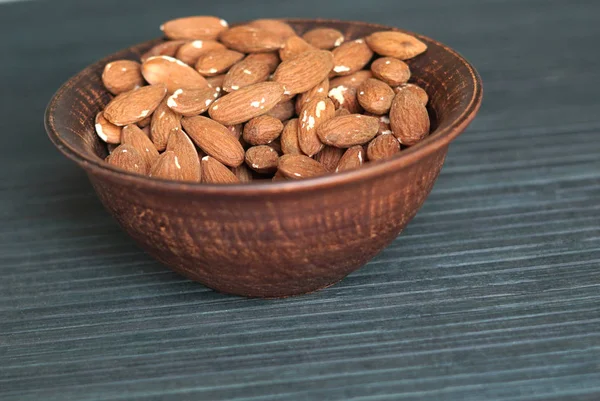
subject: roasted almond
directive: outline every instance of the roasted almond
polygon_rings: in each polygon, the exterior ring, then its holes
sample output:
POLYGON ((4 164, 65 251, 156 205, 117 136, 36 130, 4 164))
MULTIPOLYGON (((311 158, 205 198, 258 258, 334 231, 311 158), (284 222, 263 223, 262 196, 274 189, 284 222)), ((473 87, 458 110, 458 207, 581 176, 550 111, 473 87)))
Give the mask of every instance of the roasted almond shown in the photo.
POLYGON ((202 183, 217 184, 235 184, 240 182, 234 173, 216 159, 209 156, 205 156, 201 159, 202 179, 202 183))
POLYGON ((308 103, 316 98, 326 97, 329 90, 329 80, 326 78, 317 85, 309 90, 299 95, 296 100, 295 107, 296 113, 299 114, 304 106, 308 103))
POLYGON ((292 179, 300 179, 313 177, 325 174, 327 171, 325 167, 317 161, 307 156, 301 155, 284 155, 279 160, 278 167, 278 171, 287 178, 292 179))
POLYGON ((272 179, 273 182, 282 181, 287 181, 288 179, 278 170, 274 175, 272 179))
POLYGON ((270 110, 281 100, 284 90, 282 85, 276 82, 263 82, 251 85, 234 92, 232 92, 218 99, 209 107, 209 114, 212 119, 225 125, 232 125, 248 121, 252 118, 266 113, 270 110))
POLYGON ((144 80, 141 73, 141 65, 135 61, 127 60, 118 60, 106 64, 102 74, 102 81, 104 85, 111 93, 115 95, 135 89, 144 85, 144 80))
POLYGON ((327 77, 333 66, 333 57, 330 51, 316 50, 302 53, 281 63, 274 74, 273 80, 280 83, 284 86, 285 94, 291 95, 304 92, 316 86, 327 77))
POLYGON ((136 124, 131 124, 122 128, 121 141, 124 144, 130 145, 135 148, 146 161, 147 166, 151 166, 156 158, 160 155, 153 143, 143 131, 136 124))
POLYGON ((330 80, 329 88, 334 88, 340 86, 344 86, 348 88, 357 88, 366 80, 373 77, 372 71, 366 70, 361 70, 349 75, 337 77, 330 80))
POLYGON ((313 46, 309 44, 304 40, 298 36, 289 36, 285 41, 282 48, 279 51, 279 55, 282 61, 288 60, 300 54, 310 50, 318 50, 313 46))
POLYGON ((392 135, 380 135, 371 140, 367 148, 367 156, 370 161, 376 161, 388 158, 399 152, 400 152, 400 144, 396 138, 392 135))
POLYGON ((145 118, 146 119, 141 120, 136 123, 138 127, 143 128, 144 128, 150 125, 152 116, 151 115, 145 118))
POLYGON ((142 74, 145 80, 152 84, 162 84, 166 85, 168 92, 172 93, 176 90, 182 88, 202 88, 208 85, 207 80, 191 67, 179 60, 175 58, 167 56, 158 56, 147 59, 142 65, 142 74))
POLYGON ((377 118, 358 114, 352 114, 345 116, 335 117, 324 123, 318 128, 317 133, 322 143, 332 146, 343 148, 348 148, 355 145, 361 145, 370 141, 377 133, 379 126, 379 122, 377 118))
POLYGON ((281 48, 284 43, 284 38, 277 33, 245 24, 244 26, 236 26, 221 33, 219 40, 229 48, 244 53, 258 53, 275 51, 281 48))
POLYGON ((281 121, 285 121, 293 117, 295 113, 295 104, 294 100, 288 100, 284 101, 281 101, 274 106, 271 110, 265 114, 278 119, 281 121))
POLYGON ((195 66, 198 59, 201 55, 209 51, 225 49, 226 47, 222 44, 216 41, 212 40, 194 40, 181 45, 177 51, 175 57, 190 66, 195 66))
POLYGON ((181 129, 181 115, 168 108, 167 101, 163 101, 158 107, 152 117, 150 133, 150 138, 157 150, 162 151, 166 148, 168 139, 172 133, 181 129))
POLYGON ((227 72, 232 66, 243 58, 245 54, 229 49, 215 49, 201 54, 198 59, 195 66, 197 72, 204 76, 215 76, 227 72))
POLYGON ((149 50, 140 57, 142 63, 144 63, 148 58, 152 57, 165 55, 166 56, 175 57, 178 50, 183 44, 188 43, 184 40, 172 40, 160 43, 156 45, 149 50))
POLYGON ((369 47, 376 53, 380 55, 392 57, 402 60, 410 59, 426 51, 427 47, 424 43, 413 36, 401 32, 393 31, 385 31, 381 32, 376 32, 367 37, 366 41, 369 47))
POLYGON ((409 146, 417 143, 428 135, 430 128, 430 122, 426 107, 424 106, 421 98, 412 91, 404 90, 397 93, 392 103, 389 116, 391 129, 394 135, 398 139, 401 144, 409 146))
POLYGON ((172 20, 165 22, 160 28, 168 39, 179 39, 194 40, 198 39, 203 40, 207 40, 216 39, 220 33, 229 28, 226 21, 217 17, 211 16, 192 16, 172 20))
POLYGON ((223 89, 227 92, 231 92, 256 83, 266 81, 271 72, 269 64, 258 59, 254 58, 250 55, 232 66, 227 73, 223 82, 223 89))
POLYGON ((243 137, 246 142, 252 145, 265 145, 272 142, 274 140, 279 137, 283 129, 283 125, 280 120, 270 116, 264 115, 253 118, 246 123, 243 130, 243 137))
POLYGON ((216 90, 219 94, 219 95, 222 94, 222 90, 223 84, 225 77, 226 74, 222 74, 214 76, 206 77, 205 78, 210 86, 216 90))
POLYGON ((243 124, 234 124, 236 125, 231 125, 225 126, 228 130, 235 138, 239 140, 241 138, 243 131, 243 124))
POLYGON ((328 94, 329 97, 332 101, 336 109, 343 108, 348 110, 352 114, 358 113, 362 112, 362 108, 357 98, 357 89, 353 87, 348 87, 342 85, 335 87, 331 88, 328 94))
POLYGON ((339 108, 336 110, 335 117, 336 117, 348 115, 352 114, 348 109, 344 108, 339 108))
POLYGON ((195 144, 201 148, 206 154, 213 157, 221 163, 233 167, 240 165, 244 160, 244 149, 240 143, 225 126, 215 121, 203 116, 196 116, 194 117, 184 117, 182 120, 183 127, 195 144))
POLYGON ((108 159, 108 163, 127 171, 145 175, 148 173, 148 167, 146 159, 132 146, 127 144, 122 144, 113 150, 108 159))
POLYGON ((303 154, 300 148, 298 140, 298 118, 290 119, 285 125, 280 137, 281 149, 284 154, 290 154, 295 155, 303 154))
POLYGON ((204 113, 209 107, 218 97, 219 94, 217 90, 210 86, 207 86, 203 88, 177 89, 167 100, 167 105, 170 109, 179 114, 185 116, 192 116, 204 113))
POLYGON ((166 151, 159 156, 154 162, 154 163, 150 169, 150 177, 166 179, 179 181, 183 180, 183 170, 175 153, 171 151, 166 151))
POLYGON ((198 154, 194 145, 190 139, 181 129, 171 134, 168 140, 166 151, 172 151, 177 156, 177 160, 181 170, 182 180, 196 182, 200 182, 201 178, 200 161, 198 154))
POLYGON ((303 34, 302 37, 306 42, 315 47, 319 49, 326 50, 330 50, 336 47, 341 45, 344 41, 344 37, 343 33, 335 29, 331 28, 317 28, 310 30, 303 34))
POLYGON ((404 62, 398 59, 391 57, 383 57, 375 60, 371 65, 371 70, 374 76, 384 82, 391 86, 397 86, 405 83, 410 79, 411 74, 409 66, 404 62))
POLYGON ((365 158, 365 152, 363 146, 359 145, 355 145, 347 149, 344 153, 337 166, 335 170, 336 172, 340 172, 355 169, 361 167, 364 162, 365 158))
POLYGON ((280 137, 278 137, 278 138, 274 140, 266 145, 264 146, 268 146, 270 147, 278 153, 278 155, 282 155, 283 153, 281 147, 280 137))
POLYGON ((358 88, 357 99, 360 104, 366 111, 379 115, 386 114, 390 108, 395 95, 391 87, 387 84, 377 79, 371 78, 360 84, 362 85, 358 88))
POLYGON ((361 70, 371 59, 374 54, 364 41, 363 39, 358 39, 353 41, 343 43, 338 47, 333 50, 334 61, 333 72, 339 75, 348 75, 361 70))
POLYGON ((376 117, 379 119, 379 128, 377 134, 378 135, 383 135, 392 134, 390 123, 389 115, 378 115, 370 113, 366 113, 366 115, 368 115, 376 117))
POLYGON ((167 93, 165 85, 159 84, 141 87, 128 92, 121 93, 109 102, 103 113, 104 118, 115 125, 122 126, 140 121, 151 115, 161 102, 167 93))
POLYGON ((277 169, 279 156, 277 152, 269 146, 263 145, 250 147, 246 152, 245 157, 246 164, 253 170, 259 173, 265 174, 266 173, 274 173, 277 169))
POLYGON ((296 34, 293 28, 288 24, 282 21, 275 19, 258 19, 248 23, 249 26, 261 29, 278 35, 283 39, 287 39, 288 37, 295 36, 296 34))
POLYGON ((240 166, 232 168, 231 170, 233 173, 241 183, 248 183, 252 181, 253 181, 253 177, 252 172, 246 165, 247 164, 241 164, 240 166))
POLYGON ((423 104, 424 105, 428 105, 427 104, 429 100, 428 95, 425 90, 418 86, 414 84, 407 83, 393 88, 396 94, 404 90, 412 92, 420 99, 423 104))
POLYGON ((113 124, 106 119, 103 115, 103 112, 99 112, 96 116, 95 121, 95 130, 100 139, 105 142, 109 144, 119 144, 121 141, 121 127, 113 124))
POLYGON ((269 68, 269 73, 273 73, 276 69, 280 62, 281 61, 277 52, 269 52, 267 53, 257 53, 249 54, 246 58, 254 62, 267 64, 269 68))
POLYGON ((305 105, 302 110, 299 116, 298 129, 298 140, 300 148, 305 155, 312 156, 318 153, 324 147, 317 135, 317 131, 320 126, 335 116, 335 108, 330 99, 324 97, 315 99, 305 105))
POLYGON ((340 160, 344 153, 344 149, 334 147, 330 146, 325 146, 321 151, 314 156, 314 159, 323 165, 329 172, 334 172, 340 160))

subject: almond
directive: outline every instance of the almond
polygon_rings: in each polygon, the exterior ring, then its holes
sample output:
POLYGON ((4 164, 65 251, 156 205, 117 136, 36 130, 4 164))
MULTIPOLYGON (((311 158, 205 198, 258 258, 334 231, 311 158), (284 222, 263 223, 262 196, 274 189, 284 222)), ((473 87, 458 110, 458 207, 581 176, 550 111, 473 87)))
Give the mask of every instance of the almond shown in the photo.
POLYGON ((115 125, 110 122, 103 116, 103 112, 99 112, 96 116, 95 121, 95 130, 100 139, 105 142, 109 144, 119 144, 121 141, 121 127, 115 125))
POLYGON ((338 110, 337 108, 335 115, 336 117, 348 115, 353 114, 350 111, 345 108, 339 108, 338 110))
POLYGON ((127 171, 144 175, 148 174, 148 166, 146 161, 133 146, 126 144, 122 144, 115 148, 108 159, 108 163, 127 171))
POLYGON ((395 95, 391 87, 387 84, 377 79, 371 78, 361 84, 361 85, 358 89, 357 99, 360 104, 366 111, 379 115, 386 114, 390 108, 395 95))
POLYGON ((430 129, 430 122, 427 110, 419 96, 408 90, 403 90, 398 93, 393 100, 389 115, 392 132, 402 145, 412 146, 427 136, 430 129))
POLYGON ((151 166, 156 158, 160 155, 153 143, 143 131, 136 125, 131 124, 123 127, 121 136, 122 136, 121 142, 124 144, 130 145, 135 148, 146 161, 147 166, 151 166))
POLYGON ((287 181, 288 179, 278 170, 274 175, 272 179, 273 182, 282 181, 287 181))
POLYGON ((413 36, 403 33, 395 31, 385 31, 381 32, 376 32, 367 37, 366 41, 369 47, 375 52, 380 55, 393 57, 402 60, 410 59, 426 51, 427 47, 425 44, 413 36))
POLYGON ((285 121, 289 119, 294 116, 295 112, 295 104, 294 100, 287 100, 285 101, 281 101, 274 106, 270 111, 265 114, 278 119, 281 121, 285 121))
POLYGON ((327 77, 333 66, 333 57, 330 51, 316 50, 302 53, 282 62, 278 67, 274 74, 273 80, 282 84, 286 94, 295 94, 304 92, 314 87, 327 77))
POLYGON ((277 152, 279 156, 283 154, 281 147, 280 137, 276 139, 264 146, 266 146, 271 147, 273 150, 277 152))
POLYGON ((270 74, 270 65, 260 60, 254 59, 251 55, 233 65, 226 74, 223 84, 223 89, 227 92, 231 92, 256 83, 266 81, 270 74))
POLYGON ((283 153, 286 154, 298 155, 303 154, 300 148, 298 140, 298 118, 290 119, 285 125, 280 138, 281 148, 283 153))
POLYGON ((239 61, 244 57, 244 54, 233 50, 225 49, 218 49, 209 51, 200 55, 195 66, 197 72, 204 76, 215 76, 227 72, 229 68, 239 61))
POLYGON ((345 116, 335 117, 321 125, 317 131, 318 135, 322 143, 332 146, 343 148, 348 148, 355 145, 361 145, 366 143, 372 139, 377 133, 379 126, 379 122, 377 118, 358 114, 353 114, 345 116))
POLYGON ((118 60, 106 64, 102 74, 102 81, 107 90, 108 90, 115 95, 135 89, 144 85, 144 80, 141 73, 141 65, 135 61, 127 60, 118 60))
POLYGON ((240 166, 232 168, 232 171, 239 181, 243 183, 247 183, 253 181, 252 171, 245 165, 247 164, 241 164, 240 166))
POLYGON ((405 83, 410 79, 411 74, 409 66, 404 62, 398 59, 391 57, 383 57, 375 60, 371 65, 371 70, 374 76, 384 82, 391 86, 397 86, 405 83))
POLYGON ((279 160, 278 167, 278 171, 287 178, 294 179, 299 179, 308 178, 325 174, 327 171, 323 165, 307 156, 301 155, 284 155, 279 160))
POLYGON ((378 118, 379 120, 379 128, 377 134, 378 135, 383 135, 392 134, 390 123, 389 115, 378 115, 370 113, 366 113, 365 115, 373 116, 378 118))
POLYGON ((248 121, 252 118, 264 114, 270 110, 281 100, 284 90, 282 85, 276 82, 263 82, 251 85, 234 92, 228 94, 220 98, 211 105, 209 109, 209 114, 211 118, 225 125, 232 125, 248 121))
POLYGON ((209 107, 218 97, 218 91, 210 86, 207 86, 203 88, 177 89, 167 100, 167 105, 170 109, 179 114, 185 116, 192 116, 204 113, 209 107))
POLYGON ((187 42, 180 47, 177 51, 175 57, 190 66, 195 66, 198 59, 201 55, 209 51, 225 49, 226 47, 222 44, 216 41, 212 40, 195 40, 193 41, 187 42))
POLYGON ((216 90, 219 94, 222 94, 222 90, 223 84, 226 74, 222 74, 220 75, 205 77, 205 78, 210 86, 216 90))
POLYGON ((275 150, 268 146, 264 145, 250 147, 246 152, 245 157, 246 164, 253 170, 259 173, 265 174, 266 173, 274 173, 277 169, 279 155, 275 150))
POLYGON ((274 19, 258 19, 253 21, 248 24, 249 26, 257 28, 276 34, 282 38, 282 39, 286 39, 292 36, 295 36, 296 34, 293 28, 288 24, 282 21, 274 19))
POLYGON ((174 57, 181 46, 187 42, 184 40, 173 40, 157 44, 144 54, 140 58, 143 64, 148 58, 163 55, 167 56, 174 57))
POLYGON ((202 178, 202 182, 206 183, 215 184, 234 184, 239 183, 239 180, 234 173, 216 159, 212 157, 208 156, 204 156, 201 160, 202 178))
POLYGON ((352 87, 347 87, 342 85, 340 86, 334 87, 329 91, 328 96, 332 101, 336 109, 343 108, 347 109, 351 114, 359 113, 362 112, 362 108, 359 103, 357 97, 357 89, 352 87))
POLYGON ((243 137, 246 142, 252 145, 266 145, 279 137, 283 129, 283 125, 281 121, 273 117, 264 115, 253 118, 246 123, 243 130, 243 137))
POLYGON ((172 39, 177 39, 196 40, 194 39, 207 40, 216 39, 220 33, 227 29, 228 25, 226 21, 217 17, 211 16, 191 16, 168 21, 161 25, 161 29, 167 38, 172 39))
POLYGON ((381 135, 374 138, 369 144, 367 148, 367 154, 369 161, 376 161, 388 158, 399 152, 400 152, 400 144, 396 138, 392 135, 381 135))
POLYGON ((310 30, 303 34, 302 37, 306 42, 315 47, 319 49, 326 50, 330 50, 342 44, 344 40, 344 36, 343 33, 335 29, 329 28, 316 28, 311 30, 310 30))
POLYGON ((174 180, 179 181, 183 180, 183 171, 178 159, 174 152, 170 151, 166 151, 159 156, 154 162, 150 170, 149 177, 160 178, 170 180, 174 180))
POLYGON ((181 116, 169 108, 166 100, 162 102, 158 107, 152 117, 150 132, 150 138, 157 150, 162 151, 166 148, 168 139, 172 133, 181 129, 181 116))
POLYGON ((327 96, 329 89, 329 80, 326 78, 314 87, 307 91, 299 95, 296 100, 295 107, 296 113, 299 114, 304 106, 311 101, 316 98, 327 96))
POLYGON ((298 140, 300 148, 304 154, 311 156, 316 154, 324 147, 317 135, 317 131, 320 126, 335 116, 335 108, 330 99, 324 97, 315 99, 304 106, 299 116, 298 131, 298 140))
POLYGON ((284 38, 278 34, 267 30, 247 25, 235 27, 223 32, 220 36, 220 41, 229 48, 244 53, 254 53, 269 52, 280 49, 284 43, 284 38))
POLYGON ((200 161, 198 154, 194 145, 190 139, 181 129, 171 134, 168 140, 166 151, 172 151, 177 156, 177 160, 181 168, 181 172, 182 180, 186 181, 199 182, 201 178, 200 161))
POLYGON ((141 128, 142 131, 149 139, 151 134, 150 130, 151 128, 149 124, 148 126, 141 128))
POLYGON ((319 50, 314 47, 301 38, 297 36, 291 36, 284 41, 283 47, 279 51, 280 60, 284 61, 288 60, 300 54, 310 50, 319 50))
POLYGON ((357 88, 366 80, 373 77, 372 71, 366 70, 361 70, 349 75, 334 78, 330 82, 329 87, 334 88, 340 86, 344 86, 348 88, 357 88))
POLYGON ((418 86, 414 84, 407 83, 393 88, 396 94, 400 92, 401 91, 406 90, 414 93, 421 100, 422 104, 426 106, 429 100, 428 96, 425 90, 418 86))
POLYGON ((349 148, 345 151, 336 168, 335 172, 340 172, 355 169, 361 167, 365 160, 364 149, 361 145, 356 145, 349 148))
POLYGON ((184 117, 182 120, 182 126, 197 146, 198 146, 208 155, 213 157, 218 161, 228 166, 234 167, 240 165, 244 160, 244 150, 239 142, 226 127, 217 122, 202 116, 197 116, 193 117, 184 117))
POLYGON ((338 75, 348 75, 361 70, 371 59, 374 54, 364 41, 363 39, 356 40, 344 43, 333 50, 334 62, 333 71, 338 75))
POLYGON ((116 125, 122 126, 140 121, 152 114, 161 102, 165 96, 167 91, 165 85, 161 84, 151 85, 138 88, 128 92, 122 93, 115 97, 105 108, 103 115, 107 120, 116 125))
POLYGON ((243 124, 237 124, 235 125, 231 125, 225 126, 228 130, 235 138, 239 140, 242 135, 243 131, 243 124))
POLYGON ((270 74, 274 72, 281 61, 279 57, 277 52, 270 52, 266 53, 254 53, 247 56, 246 59, 252 60, 254 62, 259 63, 263 63, 268 65, 270 74))
POLYGON ((340 160, 344 153, 343 149, 330 146, 325 146, 321 151, 314 156, 314 159, 323 165, 329 172, 334 172, 340 160))
POLYGON ((142 65, 142 74, 145 80, 152 84, 165 84, 169 93, 171 93, 180 88, 202 88, 208 85, 207 80, 191 67, 179 60, 168 56, 157 56, 147 59, 142 65))
POLYGON ((151 115, 141 120, 136 123, 138 127, 143 128, 144 128, 150 125, 152 116, 151 115))

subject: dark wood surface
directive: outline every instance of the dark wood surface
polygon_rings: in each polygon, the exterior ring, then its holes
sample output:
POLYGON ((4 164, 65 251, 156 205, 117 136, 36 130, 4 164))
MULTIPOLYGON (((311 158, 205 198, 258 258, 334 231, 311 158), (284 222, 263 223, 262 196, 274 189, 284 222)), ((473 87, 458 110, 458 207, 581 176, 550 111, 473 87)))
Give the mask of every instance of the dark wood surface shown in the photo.
POLYGON ((203 4, 198 1, 150 4, 140 1, 50 1, 0 4, 0 89, 0 133, 4 150, 0 165, 0 400, 226 399, 249 400, 596 400, 600 398, 600 104, 599 2, 593 1, 520 0, 394 1, 319 1, 203 4), (137 249, 102 208, 82 171, 63 157, 50 145, 42 126, 43 110, 54 90, 71 75, 102 56, 156 35, 158 24, 166 18, 194 13, 217 14, 233 21, 265 16, 323 17, 364 20, 394 25, 436 38, 458 50, 478 68, 484 80, 485 94, 482 110, 470 129, 451 146, 445 167, 425 205, 402 235, 371 263, 332 288, 308 296, 276 301, 252 300, 220 295, 171 272, 137 249))

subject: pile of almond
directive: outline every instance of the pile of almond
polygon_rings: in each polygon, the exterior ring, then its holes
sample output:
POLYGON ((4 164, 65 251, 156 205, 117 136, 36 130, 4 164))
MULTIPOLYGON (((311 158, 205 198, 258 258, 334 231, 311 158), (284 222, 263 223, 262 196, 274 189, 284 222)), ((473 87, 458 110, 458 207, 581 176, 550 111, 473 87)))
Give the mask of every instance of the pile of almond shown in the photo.
POLYGON ((108 146, 107 162, 122 169, 163 179, 222 184, 265 180, 283 180, 300 179, 357 168, 367 163, 388 158, 423 139, 429 133, 430 123, 426 107, 428 97, 424 90, 408 81, 411 75, 409 67, 404 61, 425 52, 426 45, 413 36, 393 31, 377 32, 361 39, 347 41, 342 32, 331 28, 317 28, 298 36, 291 26, 282 21, 264 19, 231 28, 224 20, 209 16, 196 16, 167 21, 161 28, 167 40, 157 45, 142 56, 140 61, 118 60, 106 64, 102 76, 104 86, 115 96, 95 118, 96 133, 108 146))

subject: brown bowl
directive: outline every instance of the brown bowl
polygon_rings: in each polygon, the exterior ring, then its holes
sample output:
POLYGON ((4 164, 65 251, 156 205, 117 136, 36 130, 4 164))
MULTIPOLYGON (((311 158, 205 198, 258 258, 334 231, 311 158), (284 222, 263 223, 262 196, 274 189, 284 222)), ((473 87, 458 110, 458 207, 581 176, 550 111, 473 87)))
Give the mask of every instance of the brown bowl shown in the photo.
MULTIPOLYGON (((111 100, 101 81, 101 73, 106 63, 117 59, 136 59, 159 40, 149 41, 118 52, 91 65, 65 83, 53 97, 46 111, 46 128, 50 138, 59 150, 85 170, 102 203, 131 237, 152 256, 172 269, 217 291, 252 297, 283 297, 307 293, 332 285, 366 263, 391 242, 415 215, 430 192, 444 162, 450 142, 464 130, 478 111, 482 96, 481 80, 475 69, 455 51, 427 37, 415 35, 429 46, 427 52, 409 62, 413 75, 412 79, 429 93, 432 134, 419 144, 401 152, 394 158, 353 171, 298 181, 220 186, 153 179, 122 171, 105 163, 106 149, 94 132, 94 116, 111 100)), ((363 37, 373 32, 395 28, 367 23, 326 20, 288 20, 299 33, 321 26, 333 27, 345 33, 347 40, 363 37)))

